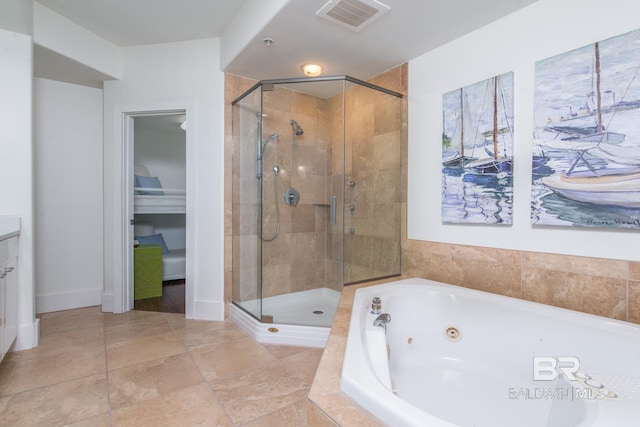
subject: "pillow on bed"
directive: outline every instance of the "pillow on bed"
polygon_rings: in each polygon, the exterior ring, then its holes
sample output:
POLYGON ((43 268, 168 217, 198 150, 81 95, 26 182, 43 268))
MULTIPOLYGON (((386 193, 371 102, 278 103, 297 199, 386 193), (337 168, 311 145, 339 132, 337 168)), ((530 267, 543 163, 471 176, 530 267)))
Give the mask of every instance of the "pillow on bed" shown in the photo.
POLYGON ((153 244, 158 245, 162 247, 162 253, 166 255, 169 251, 164 239, 162 233, 159 233, 154 235, 148 236, 134 236, 134 239, 138 241, 140 245, 141 244, 153 244))
MULTIPOLYGON (((162 186, 158 178, 159 177, 148 177, 137 175, 135 175, 136 186, 146 188, 162 188, 162 186)), ((140 194, 147 195, 164 195, 164 192, 160 191, 148 191, 140 190, 140 194)))

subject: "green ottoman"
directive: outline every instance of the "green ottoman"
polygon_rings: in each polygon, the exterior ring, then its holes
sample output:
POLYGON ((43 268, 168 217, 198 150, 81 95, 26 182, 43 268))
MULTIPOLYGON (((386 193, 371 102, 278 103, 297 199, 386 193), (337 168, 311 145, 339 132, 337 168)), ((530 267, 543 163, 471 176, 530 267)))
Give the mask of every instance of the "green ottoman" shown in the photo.
POLYGON ((162 246, 151 244, 144 244, 134 248, 134 300, 162 296, 162 246))

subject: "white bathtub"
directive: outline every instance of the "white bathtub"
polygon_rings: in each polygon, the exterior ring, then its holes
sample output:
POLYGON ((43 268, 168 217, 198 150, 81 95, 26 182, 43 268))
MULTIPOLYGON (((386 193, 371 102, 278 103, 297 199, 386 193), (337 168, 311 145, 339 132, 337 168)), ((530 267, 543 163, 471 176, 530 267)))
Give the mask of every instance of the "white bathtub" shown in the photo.
POLYGON ((640 326, 628 323, 421 279, 410 279, 363 288, 356 291, 343 366, 341 385, 342 391, 389 426, 474 426, 478 427, 521 426, 544 426, 553 427, 586 426, 619 427, 640 425, 640 326), (369 313, 374 295, 382 298, 382 312, 392 315, 385 334, 384 328, 372 326, 376 315, 369 313), (460 333, 458 342, 448 338, 446 334, 455 335, 456 329, 460 333))

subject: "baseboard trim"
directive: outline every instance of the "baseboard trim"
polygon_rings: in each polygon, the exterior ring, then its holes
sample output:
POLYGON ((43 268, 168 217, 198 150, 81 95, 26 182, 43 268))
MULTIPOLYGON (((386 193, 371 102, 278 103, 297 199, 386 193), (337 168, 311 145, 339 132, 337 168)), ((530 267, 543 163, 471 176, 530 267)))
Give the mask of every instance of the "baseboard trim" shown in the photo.
POLYGON ((20 326, 17 332, 17 337, 15 342, 10 351, 17 351, 30 349, 38 346, 39 342, 39 323, 40 319, 37 318, 31 323, 20 325, 20 326))
POLYGON ((102 305, 102 288, 83 290, 48 294, 36 296, 36 314, 45 313, 99 305, 102 305))
POLYGON ((199 320, 224 321, 224 302, 220 301, 200 301, 196 300, 194 303, 193 319, 199 320))

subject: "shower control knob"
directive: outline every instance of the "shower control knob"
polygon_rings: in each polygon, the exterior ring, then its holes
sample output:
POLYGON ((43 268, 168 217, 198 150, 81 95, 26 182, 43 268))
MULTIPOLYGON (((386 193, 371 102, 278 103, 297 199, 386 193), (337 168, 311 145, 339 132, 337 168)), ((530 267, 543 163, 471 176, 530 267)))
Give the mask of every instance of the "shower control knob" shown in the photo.
POLYGON ((349 209, 352 213, 355 209, 355 206, 352 204, 349 205, 349 209))
POLYGON ((285 191, 284 198, 285 203, 290 206, 296 206, 298 203, 300 199, 300 195, 298 191, 294 188, 290 188, 285 191))
POLYGON ((349 228, 348 232, 349 232, 350 235, 354 235, 355 233, 355 229, 353 228, 349 228))
POLYGON ((348 186, 352 188, 355 187, 356 184, 355 181, 351 180, 348 182, 348 186))

